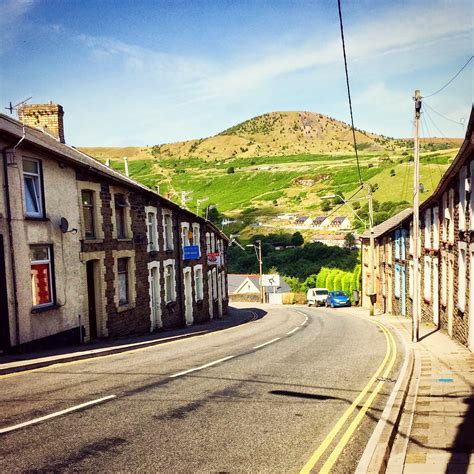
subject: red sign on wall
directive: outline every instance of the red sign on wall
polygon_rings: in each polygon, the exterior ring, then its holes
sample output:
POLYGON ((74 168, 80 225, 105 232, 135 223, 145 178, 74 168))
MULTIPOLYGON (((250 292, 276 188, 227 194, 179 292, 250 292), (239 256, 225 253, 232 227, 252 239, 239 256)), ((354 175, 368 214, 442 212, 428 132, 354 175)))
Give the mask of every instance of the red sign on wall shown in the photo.
POLYGON ((50 281, 49 268, 49 264, 32 264, 31 269, 32 289, 33 305, 39 305, 44 304, 51 303, 50 281))

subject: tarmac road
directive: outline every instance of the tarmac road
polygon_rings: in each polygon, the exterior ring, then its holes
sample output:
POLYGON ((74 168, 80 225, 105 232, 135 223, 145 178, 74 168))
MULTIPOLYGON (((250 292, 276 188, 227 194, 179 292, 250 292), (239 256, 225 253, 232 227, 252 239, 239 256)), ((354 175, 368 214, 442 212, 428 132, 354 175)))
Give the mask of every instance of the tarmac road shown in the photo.
POLYGON ((400 349, 396 358, 392 347, 393 368, 388 367, 389 355, 388 337, 378 325, 342 310, 264 305, 266 314, 260 319, 226 330, 129 352, 63 364, 24 373, 0 376, 0 471, 201 472, 223 473, 238 472, 263 472, 280 473, 299 472, 305 466, 317 473, 338 446, 341 454, 332 454, 332 472, 353 472, 379 416, 400 366, 400 349), (389 380, 383 386, 360 423, 350 433, 347 428, 358 412, 356 407, 342 427, 329 442, 328 436, 385 361, 389 380), (341 446, 339 441, 346 431, 348 443, 341 446), (36 423, 37 418, 50 415, 48 419, 36 423), (319 447, 320 456, 314 456, 319 447))

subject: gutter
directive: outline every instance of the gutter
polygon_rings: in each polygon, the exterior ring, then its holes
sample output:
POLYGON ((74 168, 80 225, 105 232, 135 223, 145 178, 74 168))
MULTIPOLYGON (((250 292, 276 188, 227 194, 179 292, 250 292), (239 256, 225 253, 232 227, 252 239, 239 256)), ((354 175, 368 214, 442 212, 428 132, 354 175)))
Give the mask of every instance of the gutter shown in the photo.
MULTIPOLYGON (((16 341, 16 345, 20 345, 20 332, 18 308, 18 295, 15 260, 13 238, 12 218, 8 172, 8 147, 2 148, 2 150, 4 181, 5 199, 7 216, 7 223, 9 240, 9 244, 11 260, 12 280, 12 284, 14 303, 15 337, 16 341)), ((14 156, 15 151, 19 144, 23 141, 24 137, 21 139, 10 152, 14 156)))

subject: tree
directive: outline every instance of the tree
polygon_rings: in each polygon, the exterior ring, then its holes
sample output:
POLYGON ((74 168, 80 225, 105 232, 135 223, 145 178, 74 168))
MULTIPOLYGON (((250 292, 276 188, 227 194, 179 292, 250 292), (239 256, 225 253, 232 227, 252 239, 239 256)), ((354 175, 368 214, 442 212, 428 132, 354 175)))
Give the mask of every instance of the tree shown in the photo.
POLYGON ((390 171, 390 176, 393 177, 396 175, 395 171, 396 170, 392 169, 390 171))
POLYGON ((345 273, 341 271, 339 269, 334 278, 333 289, 336 290, 342 290, 342 278, 344 274, 345 273))
POLYGON ((329 212, 331 209, 332 208, 330 202, 326 200, 323 200, 320 207, 321 207, 321 211, 325 212, 329 212))
POLYGON ((231 166, 227 168, 227 174, 234 174, 235 172, 235 168, 232 166, 231 166))
POLYGON ((306 279, 302 286, 305 291, 309 290, 308 289, 317 287, 317 275, 315 274, 313 274, 306 278, 306 279))
POLYGON ((348 272, 344 272, 344 274, 342 278, 342 290, 347 294, 348 294, 350 297, 352 293, 351 288, 351 283, 353 279, 353 274, 348 272))
POLYGON ((329 273, 327 278, 325 287, 330 291, 334 290, 335 289, 334 282, 335 284, 335 279, 340 270, 336 268, 337 269, 332 269, 329 273))
POLYGON ((349 233, 347 234, 346 235, 344 239, 345 243, 346 244, 344 244, 346 248, 350 248, 354 247, 355 243, 356 243, 356 239, 353 233, 349 233))
POLYGON ((330 270, 329 268, 325 267, 323 267, 318 274, 316 282, 316 287, 321 288, 325 288, 327 278, 329 274, 330 270))
POLYGON ((216 205, 211 205, 207 208, 207 212, 208 220, 215 224, 218 224, 220 221, 220 214, 218 210, 216 205))
POLYGON ((294 233, 291 238, 291 245, 298 247, 304 244, 304 239, 301 233, 297 231, 297 232, 294 233))

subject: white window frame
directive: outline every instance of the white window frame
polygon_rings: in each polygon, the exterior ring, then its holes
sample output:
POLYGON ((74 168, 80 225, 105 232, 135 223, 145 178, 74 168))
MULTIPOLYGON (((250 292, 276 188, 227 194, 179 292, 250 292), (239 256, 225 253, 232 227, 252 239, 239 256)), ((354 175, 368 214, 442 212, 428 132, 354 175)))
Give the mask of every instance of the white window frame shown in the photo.
POLYGON ((448 202, 447 193, 445 192, 442 197, 442 220, 441 224, 442 228, 442 240, 445 244, 446 243, 448 238, 448 222, 449 215, 448 202))
POLYGON ((409 269, 408 267, 409 273, 408 275, 409 279, 409 295, 412 299, 414 294, 413 290, 414 286, 413 287, 414 268, 414 264, 412 260, 410 260, 409 263, 409 269))
POLYGON ((25 215, 28 217, 40 218, 44 217, 44 208, 43 204, 44 194, 42 174, 42 164, 40 160, 28 158, 23 158, 22 162, 23 166, 23 190, 25 197, 25 215), (37 205, 38 211, 28 211, 27 206, 27 200, 26 196, 28 191, 27 190, 26 181, 28 180, 33 183, 34 200, 35 199, 37 205), (34 163, 37 169, 36 173, 25 171, 24 166, 25 161, 26 162, 34 163))
POLYGON ((458 225, 459 231, 464 231, 466 228, 466 183, 467 169, 464 165, 459 172, 459 191, 458 214, 458 225))
POLYGON ((130 257, 121 257, 117 259, 117 278, 118 298, 118 302, 119 306, 128 306, 131 300, 130 281, 131 280, 130 275, 130 257), (122 273, 119 267, 119 262, 124 262, 126 267, 125 276, 125 281, 126 285, 125 290, 126 295, 125 296, 125 300, 120 299, 122 295, 121 293, 120 276, 122 273))
POLYGON ((200 236, 200 226, 198 223, 194 223, 192 224, 193 238, 193 244, 194 246, 198 246, 199 250, 199 256, 201 256, 200 236))
POLYGON ((176 282, 175 261, 173 260, 167 260, 163 262, 164 266, 164 296, 165 304, 176 301, 176 282), (168 282, 167 280, 168 276, 171 276, 171 281, 170 288, 168 288, 168 282), (171 295, 169 293, 171 289, 171 295))
POLYGON ((442 252, 441 257, 441 301, 442 305, 446 307, 447 303, 447 280, 448 276, 447 261, 447 254, 444 252, 442 252))
POLYGON ((454 244, 454 189, 450 189, 449 192, 448 196, 449 204, 449 219, 448 236, 448 240, 449 244, 454 244))
POLYGON ((439 235, 440 231, 439 220, 439 208, 434 206, 433 211, 433 249, 438 251, 439 247, 439 235))
POLYGON ((424 259, 424 263, 423 284, 424 290, 423 294, 425 302, 431 302, 431 269, 432 265, 431 258, 430 256, 425 256, 424 259))
POLYGON ((164 244, 165 250, 171 251, 174 250, 173 227, 172 213, 169 211, 163 211, 163 234, 164 244))
POLYGON ((470 190, 469 222, 469 226, 470 230, 474 230, 474 193, 473 189, 474 169, 474 159, 470 164, 470 180, 469 178, 470 184, 469 188, 470 186, 469 192, 470 190))
POLYGON ((202 265, 196 265, 194 268, 194 276, 195 296, 195 300, 198 301, 202 301, 204 298, 204 283, 203 276, 204 278, 202 265))
POLYGON ((181 225, 181 246, 184 251, 184 246, 188 246, 190 245, 189 236, 189 231, 190 227, 188 222, 182 222, 181 225))
POLYGON ((113 238, 124 241, 133 239, 132 238, 131 207, 130 204, 129 195, 123 190, 117 188, 111 187, 110 192, 112 196, 111 202, 113 238), (125 233, 124 236, 119 236, 117 225, 116 200, 117 195, 123 196, 125 204, 124 206, 117 206, 123 208, 124 224, 124 229, 125 233))
POLYGON ((426 249, 430 249, 431 247, 431 224, 432 220, 431 219, 432 213, 431 208, 425 211, 424 216, 424 248, 426 249))
POLYGON ((466 279, 467 263, 467 246, 466 242, 458 242, 458 269, 457 302, 457 307, 461 312, 465 312, 466 302, 466 289, 467 283, 466 279))
POLYGON ((120 250, 116 251, 113 251, 114 263, 114 277, 115 302, 118 312, 129 310, 135 308, 136 304, 136 275, 135 250, 120 250), (120 295, 118 265, 118 259, 127 258, 128 286, 128 303, 124 304, 120 304, 120 295))
POLYGON ((206 232, 206 252, 207 254, 211 253, 211 234, 208 232, 206 232))
POLYGON ((30 255, 30 274, 32 271, 32 265, 48 265, 48 280, 50 301, 45 303, 37 304, 34 303, 33 285, 33 277, 31 274, 31 284, 32 308, 40 308, 47 307, 55 305, 55 289, 53 285, 54 284, 53 273, 54 270, 53 259, 52 245, 48 244, 43 245, 30 245, 30 251, 35 248, 47 248, 47 259, 39 260, 32 260, 30 255))
POLYGON ((146 222, 147 238, 147 252, 155 252, 159 250, 158 231, 157 208, 152 206, 146 206, 145 209, 146 222), (152 221, 150 224, 150 215, 152 221))

